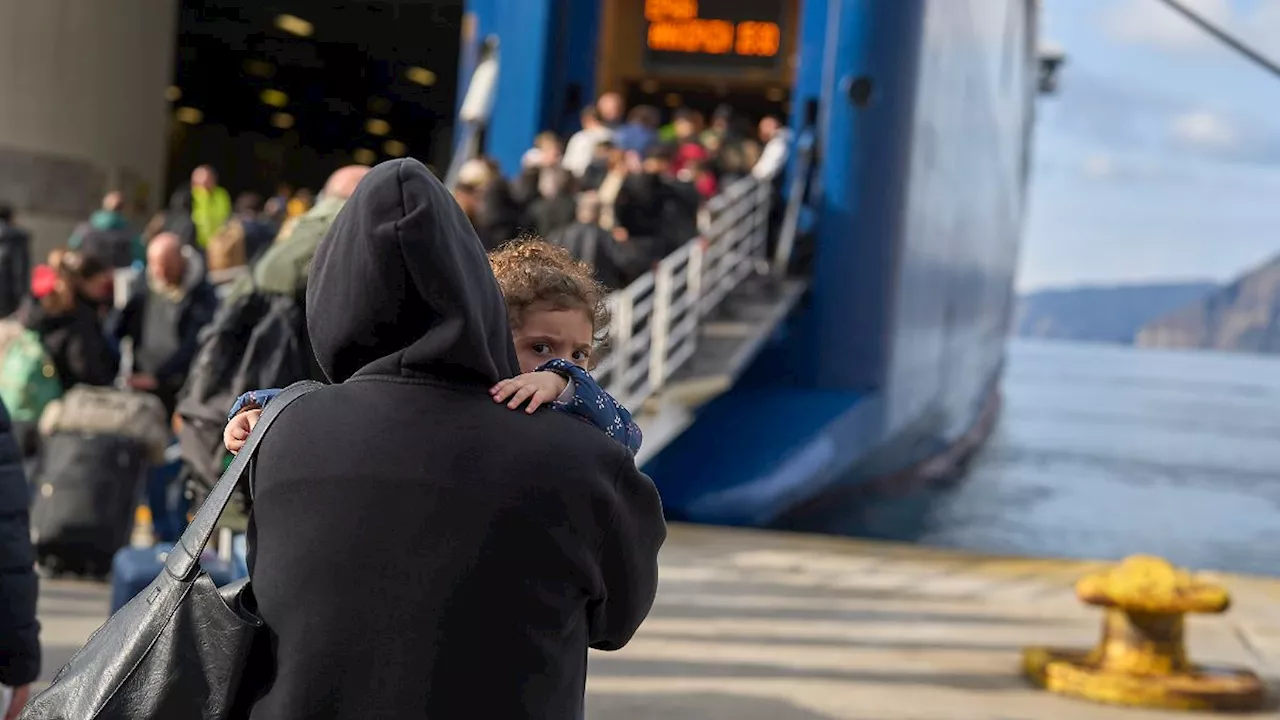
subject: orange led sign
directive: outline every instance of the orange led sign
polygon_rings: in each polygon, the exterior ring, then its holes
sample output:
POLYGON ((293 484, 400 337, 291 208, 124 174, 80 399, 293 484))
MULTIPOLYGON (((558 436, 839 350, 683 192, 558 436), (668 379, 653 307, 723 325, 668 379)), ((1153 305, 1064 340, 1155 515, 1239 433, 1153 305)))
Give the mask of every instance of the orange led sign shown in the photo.
POLYGON ((644 5, 645 19, 651 22, 671 20, 690 20, 698 18, 698 0, 646 0, 644 5))
POLYGON ((666 21, 651 23, 648 32, 648 45, 650 49, 668 52, 723 54, 728 53, 735 50, 735 25, 727 21, 694 19, 685 21, 666 21))
POLYGON ((679 55, 700 55, 721 57, 720 63, 730 63, 735 66, 776 60, 782 49, 782 32, 780 23, 783 7, 783 0, 655 0, 644 0, 644 15, 648 27, 646 44, 651 62, 668 64, 679 55))

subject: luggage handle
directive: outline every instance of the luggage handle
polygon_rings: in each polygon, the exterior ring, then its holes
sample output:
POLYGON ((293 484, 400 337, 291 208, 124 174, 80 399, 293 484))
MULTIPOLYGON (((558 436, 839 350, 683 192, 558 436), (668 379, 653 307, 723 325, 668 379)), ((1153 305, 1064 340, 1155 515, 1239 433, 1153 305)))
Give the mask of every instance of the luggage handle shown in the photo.
POLYGON ((165 564, 167 572, 179 581, 187 580, 199 567, 199 558, 213 535, 217 522, 227 507, 236 487, 247 473, 253 456, 263 436, 274 421, 293 401, 323 385, 317 381, 302 381, 289 386, 269 403, 243 448, 209 493, 197 513, 169 553, 165 564))

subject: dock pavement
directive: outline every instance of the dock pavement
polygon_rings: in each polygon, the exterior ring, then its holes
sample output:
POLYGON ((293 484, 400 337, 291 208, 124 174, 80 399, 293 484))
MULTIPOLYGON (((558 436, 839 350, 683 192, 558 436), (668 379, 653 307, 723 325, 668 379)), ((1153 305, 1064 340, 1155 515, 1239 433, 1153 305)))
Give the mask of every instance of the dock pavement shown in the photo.
MULTIPOLYGON (((617 653, 591 653, 587 717, 614 720, 689 718, 754 720, 1156 720, 1219 715, 1122 709, 1053 696, 1030 687, 1019 674, 1020 650, 1027 645, 1093 646, 1099 636, 1101 613, 1076 601, 1071 587, 1079 576, 1105 563, 996 557, 922 547, 785 533, 673 525, 661 558, 661 584, 654 610, 631 644, 617 653)), ((1204 573, 1231 590, 1234 604, 1226 615, 1188 618, 1188 646, 1194 662, 1249 666, 1276 689, 1280 676, 1280 580, 1204 573)), ((41 687, 106 617, 109 589, 98 583, 60 580, 42 582, 40 609, 46 653, 41 687)), ((1238 718, 1276 717, 1274 708, 1265 713, 1221 715, 1238 718)))

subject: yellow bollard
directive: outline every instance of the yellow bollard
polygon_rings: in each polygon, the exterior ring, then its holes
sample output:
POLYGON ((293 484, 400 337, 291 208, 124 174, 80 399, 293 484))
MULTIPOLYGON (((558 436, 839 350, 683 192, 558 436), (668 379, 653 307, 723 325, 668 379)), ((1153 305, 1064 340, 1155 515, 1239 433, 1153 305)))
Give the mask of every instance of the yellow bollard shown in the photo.
POLYGON ((1138 555, 1111 569, 1084 577, 1076 585, 1076 594, 1082 602, 1106 608, 1100 644, 1090 651, 1036 647, 1024 649, 1023 670, 1031 680, 1048 691, 1103 703, 1151 708, 1191 710, 1257 710, 1266 702, 1266 688, 1254 673, 1245 669, 1202 667, 1188 662, 1184 640, 1184 616, 1188 613, 1225 613, 1231 601, 1225 588, 1204 583, 1160 558, 1138 555))

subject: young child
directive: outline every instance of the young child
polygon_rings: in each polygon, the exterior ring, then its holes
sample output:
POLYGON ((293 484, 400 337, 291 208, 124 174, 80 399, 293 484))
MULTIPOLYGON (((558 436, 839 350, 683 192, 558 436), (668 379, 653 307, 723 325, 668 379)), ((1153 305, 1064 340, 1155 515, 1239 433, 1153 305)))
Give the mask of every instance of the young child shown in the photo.
MULTIPOLYGON (((489 391, 495 402, 532 413, 544 405, 577 416, 595 425, 634 453, 639 450, 643 436, 627 410, 599 386, 591 376, 592 354, 610 320, 605 288, 596 281, 591 267, 574 259, 567 250, 536 238, 525 238, 505 245, 490 254, 491 265, 506 302, 512 334, 522 374, 498 383, 489 391)), ((239 453, 266 405, 280 390, 254 390, 237 398, 224 431, 224 443, 230 452, 239 453)))

